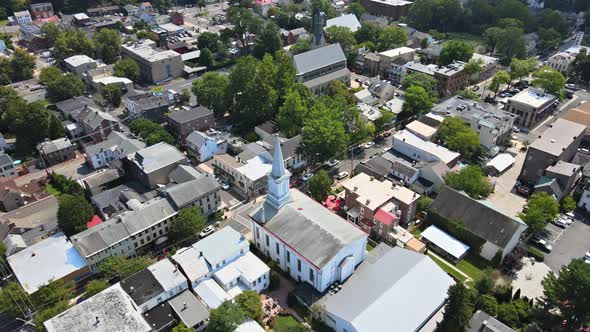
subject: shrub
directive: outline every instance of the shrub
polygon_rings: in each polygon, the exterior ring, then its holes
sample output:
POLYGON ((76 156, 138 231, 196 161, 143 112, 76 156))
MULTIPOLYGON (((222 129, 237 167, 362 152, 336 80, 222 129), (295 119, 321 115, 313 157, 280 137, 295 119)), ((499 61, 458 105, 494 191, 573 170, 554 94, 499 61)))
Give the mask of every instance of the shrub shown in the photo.
POLYGON ((544 254, 539 250, 531 246, 530 246, 528 247, 527 248, 527 252, 529 256, 534 258, 539 262, 543 262, 544 260, 544 254))

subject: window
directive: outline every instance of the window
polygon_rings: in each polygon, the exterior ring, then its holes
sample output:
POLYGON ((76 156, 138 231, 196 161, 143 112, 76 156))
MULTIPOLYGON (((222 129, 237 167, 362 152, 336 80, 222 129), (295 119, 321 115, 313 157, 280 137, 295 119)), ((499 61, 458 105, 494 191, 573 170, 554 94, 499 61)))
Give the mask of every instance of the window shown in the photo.
POLYGON ((297 266, 298 272, 301 272, 301 261, 299 258, 297 261, 297 266))
POLYGON ((280 253, 279 248, 279 244, 277 243, 275 243, 276 253, 279 254, 280 253))
POLYGON ((266 247, 267 246, 269 246, 269 238, 268 234, 265 234, 266 247))
POLYGON ((290 253, 291 252, 287 251, 287 262, 290 262, 290 253))
POLYGON ((314 273, 313 269, 310 268, 309 271, 309 277, 310 281, 314 282, 314 273))

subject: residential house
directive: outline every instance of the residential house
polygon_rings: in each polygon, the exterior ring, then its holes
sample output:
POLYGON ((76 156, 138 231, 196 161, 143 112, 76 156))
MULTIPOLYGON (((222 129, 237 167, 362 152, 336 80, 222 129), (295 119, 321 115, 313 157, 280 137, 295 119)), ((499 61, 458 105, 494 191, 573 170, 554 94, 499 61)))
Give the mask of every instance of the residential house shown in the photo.
POLYGON ((178 213, 168 199, 159 197, 143 203, 135 202, 133 210, 124 212, 98 225, 70 237, 73 245, 83 258, 92 272, 96 272, 99 265, 106 259, 112 256, 129 257, 144 250, 149 245, 168 233, 172 219, 178 213))
POLYGON ((529 87, 508 99, 506 106, 506 111, 518 115, 515 123, 523 127, 532 128, 552 114, 554 112, 558 99, 554 96, 538 89, 529 87))
POLYGON ((84 149, 87 161, 95 170, 103 167, 107 167, 112 160, 119 160, 146 147, 145 143, 124 133, 113 131, 108 135, 107 139, 95 144, 85 146, 84 149))
POLYGON ((32 24, 32 18, 29 11, 25 10, 23 11, 14 12, 13 16, 15 21, 16 21, 16 24, 21 25, 25 25, 32 24))
POLYGON ((65 59, 64 62, 67 70, 72 73, 80 77, 82 77, 89 70, 98 68, 98 62, 86 55, 75 55, 65 59))
POLYGON ((370 84, 367 89, 358 92, 354 94, 355 98, 358 101, 368 105, 373 106, 377 104, 383 104, 387 101, 391 99, 395 96, 395 87, 388 82, 378 79, 374 79, 370 81, 370 84))
POLYGON ((5 212, 9 212, 25 205, 39 200, 50 195, 44 192, 44 186, 38 181, 30 181, 32 182, 20 186, 12 179, 0 179, 0 208, 5 212))
POLYGON ((199 131, 201 132, 209 130, 215 123, 214 115, 212 111, 207 108, 202 106, 190 108, 186 107, 181 110, 173 112, 167 115, 168 126, 177 136, 180 141, 181 141, 194 131, 199 131))
POLYGON ((62 101, 55 104, 57 110, 63 119, 76 119, 79 113, 87 107, 98 108, 94 101, 85 96, 78 96, 73 98, 62 101))
POLYGON ((244 153, 235 158, 227 154, 219 154, 213 156, 213 165, 217 174, 232 184, 234 189, 247 198, 254 198, 266 192, 267 186, 266 187, 265 177, 271 169, 272 158, 268 152, 261 146, 255 143, 262 151, 256 154, 244 153))
POLYGON ((148 40, 142 40, 137 42, 132 42, 122 45, 121 50, 123 56, 128 57, 134 60, 139 64, 141 77, 144 81, 158 84, 182 76, 184 68, 184 65, 180 54, 172 50, 158 50, 154 41, 148 40))
POLYGON ((361 24, 357 18, 355 14, 347 14, 340 16, 327 20, 325 30, 333 26, 339 27, 343 27, 348 28, 351 32, 355 33, 361 26, 361 24))
POLYGON ((227 135, 216 131, 210 131, 204 132, 198 131, 194 131, 186 137, 185 144, 190 155, 199 162, 204 162, 210 159, 215 155, 220 154, 226 154, 228 145, 227 135))
POLYGON ((537 53, 537 46, 539 43, 540 39, 537 33, 536 32, 532 32, 523 36, 525 40, 526 48, 526 53, 527 57, 535 56, 537 53))
POLYGON ((579 146, 583 139, 586 128, 584 125, 579 124, 563 119, 558 119, 529 146, 523 166, 519 176, 520 180, 529 185, 535 185, 546 169, 559 161, 569 162, 576 153, 579 146))
POLYGON ((474 53, 471 60, 477 60, 481 61, 482 69, 477 78, 476 77, 477 81, 483 81, 488 79, 492 77, 501 67, 499 63, 499 59, 495 57, 490 56, 477 53, 474 53))
POLYGON ((304 84, 308 88, 316 95, 322 95, 327 93, 327 89, 331 81, 338 80, 348 86, 350 85, 350 72, 346 66, 346 58, 340 44, 336 43, 295 55, 293 59, 296 72, 296 82, 304 84))
POLYGON ((201 175, 195 179, 173 185, 163 189, 163 193, 169 200, 177 211, 185 207, 195 206, 200 208, 202 213, 207 216, 218 210, 221 204, 221 200, 219 194, 221 188, 219 183, 212 174, 201 175))
POLYGON ((438 82, 439 94, 441 97, 445 97, 453 95, 458 91, 461 90, 467 86, 469 82, 467 75, 464 70, 465 62, 455 61, 447 66, 442 67, 438 67, 434 72, 434 77, 438 82))
POLYGON ((0 177, 13 177, 17 175, 17 174, 16 165, 15 167, 14 162, 12 159, 9 155, 4 153, 0 153, 0 177))
POLYGON ((264 202, 259 203, 251 214, 254 243, 259 250, 277 263, 279 267, 294 279, 308 284, 322 293, 336 281, 344 282, 364 259, 367 240, 367 234, 354 225, 341 218, 299 191, 289 189, 290 173, 285 169, 281 148, 276 148, 274 152, 272 168, 268 176, 268 193, 264 202))
POLYGON ((474 314, 469 322, 466 332, 485 332, 489 331, 500 332, 514 332, 516 331, 501 322, 492 316, 481 310, 477 310, 474 314))
POLYGON ((563 114, 562 118, 569 121, 583 125, 586 127, 585 135, 584 136, 583 143, 590 143, 590 103, 585 102, 571 109, 564 114, 563 114))
POLYGON ((473 199, 466 194, 444 186, 430 207, 431 213, 435 215, 429 218, 437 219, 435 216, 441 219, 437 225, 441 229, 446 230, 444 225, 451 220, 462 222, 464 230, 481 239, 483 243, 479 251, 480 256, 490 261, 499 253, 502 260, 512 251, 519 241, 524 232, 528 227, 522 220, 506 214, 493 206, 489 201, 473 199), (487 222, 480 222, 483 220, 487 222))
POLYGON ((301 38, 307 38, 308 34, 304 27, 300 27, 302 28, 290 29, 292 30, 279 29, 279 32, 282 38, 284 45, 291 45, 295 43, 301 38))
POLYGON ((184 165, 188 163, 187 158, 175 147, 164 142, 161 142, 154 145, 150 146, 128 155, 124 162, 131 178, 137 179, 145 186, 153 189, 161 185, 166 185, 169 181, 168 175, 179 165, 184 165))
POLYGON ((12 254, 40 241, 56 232, 58 227, 57 219, 58 201, 53 195, 27 204, 11 211, 0 216, 0 239, 2 239, 6 247, 6 252, 7 256, 12 254))
POLYGON ((448 275, 429 257, 420 253, 396 247, 390 247, 383 243, 367 254, 367 259, 359 266, 357 270, 342 286, 340 290, 326 294, 318 303, 325 309, 321 315, 321 320, 336 332, 345 332, 378 331, 394 326, 395 331, 420 331, 426 324, 446 303, 448 288, 454 284, 454 280, 448 275))
POLYGON ((122 11, 121 7, 115 5, 113 6, 102 6, 93 8, 89 8, 86 12, 88 16, 93 17, 99 17, 111 15, 115 15, 121 13, 122 11))
POLYGON ((169 299, 167 303, 169 304, 178 320, 186 326, 190 328, 194 328, 196 332, 203 330, 203 328, 207 326, 209 317, 209 312, 206 306, 200 301, 196 297, 190 290, 186 290, 173 298, 169 299))
POLYGON ((438 129, 427 125, 423 123, 418 120, 414 120, 405 126, 405 130, 406 130, 415 135, 419 138, 425 141, 431 141, 434 137, 438 130, 438 129))
MULTIPOLYGON (((302 147, 302 135, 297 135, 290 138, 278 137, 282 151, 283 160, 286 168, 292 170, 299 169, 307 164, 307 160, 305 157, 302 147)), ((274 150, 276 146, 277 138, 273 136, 266 136, 262 142, 263 146, 267 149, 270 155, 274 155, 274 150)))
POLYGON ((39 3, 31 4, 30 7, 31 11, 36 20, 49 18, 53 16, 54 16, 54 12, 53 7, 51 2, 41 2, 43 3, 39 3))
POLYGON ((564 197, 570 194, 570 193, 578 183, 582 175, 582 166, 560 160, 555 165, 551 165, 545 170, 545 174, 541 176, 534 187, 534 192, 545 192, 555 197, 559 202, 564 197))
POLYGON ((384 16, 393 21, 398 21, 401 17, 409 15, 409 11, 412 4, 412 2, 403 0, 362 0, 361 5, 366 8, 368 13, 372 15, 379 16, 384 16))
POLYGON ((121 281, 120 284, 123 289, 131 298, 138 307, 140 312, 143 313, 155 307, 159 304, 183 292, 189 287, 186 279, 180 271, 167 257, 161 260, 121 281))
POLYGON ((449 150, 442 146, 436 144, 432 142, 423 140, 407 130, 403 130, 394 135, 393 142, 393 149, 398 152, 416 161, 429 162, 440 161, 444 162, 447 166, 451 167, 455 166, 461 154, 449 150))
POLYGON ((509 142, 517 115, 503 111, 490 104, 476 101, 461 99, 456 96, 448 99, 436 105, 432 109, 432 113, 445 117, 450 116, 459 118, 469 125, 471 129, 478 133, 481 147, 489 154, 494 155, 499 152, 499 147, 509 142))
POLYGON ((69 139, 65 138, 59 138, 52 141, 47 140, 38 144, 37 149, 39 152, 41 157, 38 161, 41 167, 45 168, 76 158, 76 145, 72 144, 69 139))
POLYGON ((567 52, 560 52, 551 56, 547 60, 547 65, 552 68, 558 71, 566 76, 570 74, 574 69, 574 62, 576 58, 576 54, 571 53, 567 52))
POLYGON ((84 135, 88 136, 95 142, 101 142, 109 136, 111 132, 120 130, 120 120, 110 114, 90 107, 87 107, 79 113, 77 117, 78 124, 81 124, 84 135))
POLYGON ((166 97, 149 92, 139 92, 131 91, 122 97, 122 103, 125 107, 129 115, 132 119, 145 118, 153 121, 159 123, 163 122, 165 119, 165 113, 167 113, 169 109, 170 103, 166 97))
POLYGON ((399 223, 406 225, 413 220, 416 212, 417 201, 420 195, 402 186, 396 185, 388 180, 380 181, 364 173, 360 173, 341 184, 345 190, 345 203, 348 208, 347 215, 348 220, 361 226, 368 233, 372 231, 382 238, 390 231, 391 227, 395 226, 399 223), (383 220, 377 218, 377 215, 389 220, 384 224, 383 220))
POLYGON ((147 188, 138 181, 128 181, 113 188, 107 189, 92 195, 91 200, 92 204, 102 219, 106 220, 124 212, 129 211, 136 207, 137 203, 143 204, 159 195, 156 190, 147 188))
POLYGON ((89 270, 84 260, 78 253, 64 234, 61 232, 50 236, 31 246, 8 256, 7 261, 24 291, 28 294, 33 294, 41 287, 46 285, 54 281, 70 281, 77 282, 83 280, 89 276, 89 270))
POLYGON ((420 176, 420 172, 415 163, 404 159, 389 152, 382 153, 384 154, 374 156, 366 161, 362 161, 355 169, 355 173, 364 173, 381 181, 392 178, 406 184, 414 183, 420 176))

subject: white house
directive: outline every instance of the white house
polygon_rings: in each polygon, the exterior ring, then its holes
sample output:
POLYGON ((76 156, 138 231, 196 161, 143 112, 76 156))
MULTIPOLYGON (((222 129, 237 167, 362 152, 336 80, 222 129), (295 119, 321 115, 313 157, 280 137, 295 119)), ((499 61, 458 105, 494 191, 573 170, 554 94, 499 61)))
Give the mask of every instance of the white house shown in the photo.
POLYGON ((196 159, 200 162, 204 162, 214 157, 214 155, 226 153, 228 145, 227 139, 220 134, 216 133, 211 133, 196 131, 194 131, 186 137, 186 142, 187 148, 196 159))
POLYGON ((394 135, 393 144, 393 149, 398 152, 414 160, 419 161, 427 162, 442 161, 451 168, 457 161, 461 154, 449 150, 444 147, 429 141, 424 140, 407 130, 403 130, 394 135))
POLYGON ((87 161, 94 169, 96 169, 108 166, 108 163, 112 161, 121 159, 146 147, 145 143, 137 139, 132 138, 123 133, 115 131, 112 131, 109 135, 106 140, 93 145, 89 145, 84 148, 87 161))
POLYGON ((257 248, 278 263, 281 269, 298 281, 305 281, 321 292, 337 281, 344 281, 355 271, 355 267, 365 259, 365 249, 368 235, 356 226, 333 213, 299 191, 289 189, 290 174, 285 170, 280 144, 276 144, 271 172, 267 177, 268 183, 268 193, 265 201, 256 207, 252 213, 254 241, 257 248))
POLYGON ((22 25, 32 24, 32 18, 29 11, 27 10, 23 10, 25 11, 15 12, 14 15, 14 19, 16 20, 17 24, 22 25))
POLYGON ((588 212, 590 212, 590 185, 586 184, 578 202, 578 207, 582 208, 588 212))

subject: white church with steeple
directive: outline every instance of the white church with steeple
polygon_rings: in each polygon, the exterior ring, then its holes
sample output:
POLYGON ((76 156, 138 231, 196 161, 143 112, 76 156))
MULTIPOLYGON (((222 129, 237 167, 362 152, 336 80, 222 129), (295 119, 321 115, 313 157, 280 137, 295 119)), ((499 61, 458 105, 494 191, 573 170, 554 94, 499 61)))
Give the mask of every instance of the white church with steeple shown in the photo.
POLYGON ((336 281, 344 282, 364 259, 368 234, 355 225, 340 217, 298 190, 289 188, 290 173, 285 169, 280 143, 277 137, 273 158, 272 170, 268 175, 268 190, 266 200, 254 209, 251 215, 254 243, 259 250, 277 262, 281 269, 286 272, 295 280, 307 282, 321 293, 336 281))

